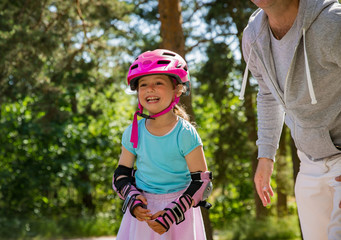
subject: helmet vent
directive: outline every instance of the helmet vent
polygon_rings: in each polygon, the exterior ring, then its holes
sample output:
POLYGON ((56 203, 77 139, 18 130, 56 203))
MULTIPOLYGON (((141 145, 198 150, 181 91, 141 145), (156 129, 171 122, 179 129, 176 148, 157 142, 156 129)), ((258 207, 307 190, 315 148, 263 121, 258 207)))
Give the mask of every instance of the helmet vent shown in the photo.
POLYGON ((188 70, 186 65, 183 69, 187 72, 188 70))
POLYGON ((176 55, 172 53, 166 52, 165 52, 161 55, 166 55, 175 57, 176 55))
POLYGON ((132 65, 131 70, 132 70, 138 67, 138 64, 137 64, 133 66, 132 65))
POLYGON ((165 60, 161 60, 156 63, 158 64, 168 64, 171 62, 166 60, 165 60))

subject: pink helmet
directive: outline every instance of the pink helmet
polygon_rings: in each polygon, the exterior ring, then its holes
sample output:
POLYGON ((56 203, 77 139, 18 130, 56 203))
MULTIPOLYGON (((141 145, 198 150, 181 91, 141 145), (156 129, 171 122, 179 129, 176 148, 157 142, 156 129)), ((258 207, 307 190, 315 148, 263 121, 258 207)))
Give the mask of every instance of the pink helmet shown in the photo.
POLYGON ((132 90, 136 90, 138 81, 137 80, 142 77, 147 75, 160 74, 165 74, 170 76, 174 78, 179 84, 183 84, 187 86, 187 90, 185 95, 189 95, 190 91, 190 87, 189 74, 186 61, 178 54, 174 52, 164 49, 156 49, 156 50, 144 52, 138 56, 130 67, 127 78, 128 84, 132 90))

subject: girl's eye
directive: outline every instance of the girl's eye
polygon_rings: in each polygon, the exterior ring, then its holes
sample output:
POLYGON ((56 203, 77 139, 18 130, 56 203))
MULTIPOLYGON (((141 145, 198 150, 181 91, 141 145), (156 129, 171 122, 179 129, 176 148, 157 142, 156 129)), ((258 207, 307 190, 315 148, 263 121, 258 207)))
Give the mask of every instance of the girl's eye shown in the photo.
POLYGON ((139 87, 145 87, 147 85, 145 84, 140 84, 139 87))
POLYGON ((157 82, 156 85, 163 85, 163 83, 161 82, 157 82))

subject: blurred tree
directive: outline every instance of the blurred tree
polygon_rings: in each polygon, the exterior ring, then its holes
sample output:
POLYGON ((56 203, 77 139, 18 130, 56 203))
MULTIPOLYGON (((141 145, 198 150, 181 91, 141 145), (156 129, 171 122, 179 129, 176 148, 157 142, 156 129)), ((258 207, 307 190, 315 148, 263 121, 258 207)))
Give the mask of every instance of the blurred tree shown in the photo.
POLYGON ((289 193, 291 192, 293 188, 292 181, 288 181, 290 178, 288 164, 288 152, 287 150, 290 146, 287 141, 288 137, 288 128, 284 125, 282 132, 279 146, 279 150, 277 154, 276 163, 275 165, 277 173, 276 172, 277 193, 278 197, 277 198, 277 216, 282 217, 288 215, 288 210, 287 201, 289 193))
MULTIPOLYGON (((180 0, 159 0, 158 11, 159 9, 160 21, 161 25, 160 30, 160 35, 162 40, 160 44, 160 48, 168 49, 178 53, 184 58, 186 53, 185 48, 185 38, 182 27, 182 22, 183 22, 181 13, 182 9, 181 10, 180 0)), ((182 96, 181 103, 184 104, 186 110, 190 117, 190 121, 195 121, 195 116, 192 107, 191 99, 192 99, 191 95, 189 96, 182 96)))

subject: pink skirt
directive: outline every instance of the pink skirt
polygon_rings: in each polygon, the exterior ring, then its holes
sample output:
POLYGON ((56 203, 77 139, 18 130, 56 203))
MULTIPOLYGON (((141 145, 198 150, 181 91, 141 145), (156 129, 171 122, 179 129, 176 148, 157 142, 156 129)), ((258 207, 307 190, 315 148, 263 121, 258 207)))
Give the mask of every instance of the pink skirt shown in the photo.
MULTIPOLYGON (((117 240, 179 240, 183 239, 188 240, 206 240, 205 230, 201 213, 199 206, 198 208, 191 208, 185 212, 185 220, 178 225, 174 223, 167 232, 161 235, 155 232, 150 228, 146 222, 139 221, 130 214, 129 210, 127 210, 123 217, 117 236, 117 240)), ((167 194, 160 194, 142 193, 147 198, 148 204, 147 208, 151 211, 152 214, 164 209, 170 202, 174 200, 181 195, 185 191, 179 191, 179 192, 167 194)))

